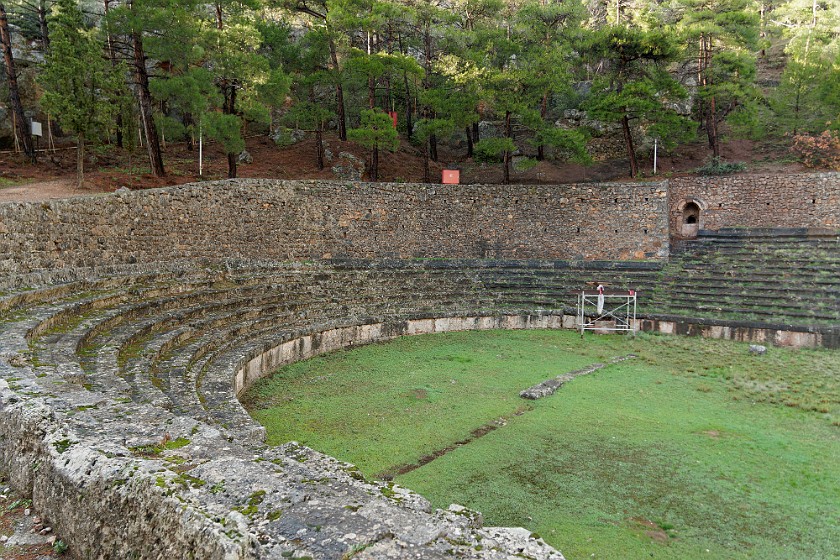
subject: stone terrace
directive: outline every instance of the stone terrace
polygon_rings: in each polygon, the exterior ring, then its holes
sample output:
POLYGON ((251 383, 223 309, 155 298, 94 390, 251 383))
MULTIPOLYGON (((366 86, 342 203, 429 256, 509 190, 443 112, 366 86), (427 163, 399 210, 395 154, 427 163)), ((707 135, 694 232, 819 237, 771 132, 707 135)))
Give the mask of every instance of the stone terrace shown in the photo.
POLYGON ((345 346, 414 333, 477 328, 561 327, 564 306, 575 299, 569 291, 596 275, 617 284, 652 285, 660 265, 538 263, 471 261, 348 261, 320 264, 216 263, 203 265, 126 266, 100 270, 66 270, 14 278, 0 302, 0 334, 3 459, 16 486, 31 491, 34 500, 83 557, 189 557, 278 557, 285 554, 297 557, 336 558, 355 553, 360 558, 401 557, 435 558, 443 554, 480 558, 510 557, 560 558, 559 554, 520 530, 481 528, 479 515, 459 508, 433 513, 423 498, 389 484, 364 481, 356 469, 292 443, 275 449, 262 445, 263 430, 246 415, 235 394, 281 364, 345 346), (31 290, 18 287, 24 282, 48 287, 31 290))
POLYGON ((786 344, 785 337, 795 337, 795 333, 820 333, 822 347, 840 347, 840 235, 835 231, 814 229, 728 229, 701 232, 697 240, 679 240, 672 249, 672 260, 664 267, 662 277, 644 310, 650 317, 690 318, 700 324, 713 324, 739 327, 744 331, 752 329, 771 329, 780 333, 778 342, 786 344))

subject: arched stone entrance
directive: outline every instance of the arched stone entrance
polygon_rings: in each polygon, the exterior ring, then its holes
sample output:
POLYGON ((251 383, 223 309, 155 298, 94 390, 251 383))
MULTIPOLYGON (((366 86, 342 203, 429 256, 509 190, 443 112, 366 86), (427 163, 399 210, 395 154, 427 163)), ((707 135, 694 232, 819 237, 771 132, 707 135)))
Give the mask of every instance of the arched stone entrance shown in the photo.
POLYGON ((684 238, 693 238, 697 237, 701 223, 701 206, 698 200, 688 200, 681 204, 680 213, 680 236, 684 238))

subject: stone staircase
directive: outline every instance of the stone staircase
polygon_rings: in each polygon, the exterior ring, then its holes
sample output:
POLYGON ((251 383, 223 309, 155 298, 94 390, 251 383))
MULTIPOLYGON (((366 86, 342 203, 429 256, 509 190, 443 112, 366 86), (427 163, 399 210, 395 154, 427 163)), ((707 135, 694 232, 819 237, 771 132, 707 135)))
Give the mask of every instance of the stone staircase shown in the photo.
POLYGON ((697 239, 677 242, 673 248, 671 260, 663 269, 661 279, 644 312, 652 315, 665 314, 724 321, 748 321, 784 325, 837 327, 840 323, 840 236, 834 232, 811 232, 796 230, 725 230, 714 232, 702 232, 697 239))

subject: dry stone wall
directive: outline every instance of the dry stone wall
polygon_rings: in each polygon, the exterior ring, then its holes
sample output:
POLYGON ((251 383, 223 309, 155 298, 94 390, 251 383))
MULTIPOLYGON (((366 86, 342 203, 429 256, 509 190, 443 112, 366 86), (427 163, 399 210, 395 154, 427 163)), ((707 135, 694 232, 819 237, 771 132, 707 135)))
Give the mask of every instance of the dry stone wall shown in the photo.
POLYGON ((84 267, 126 263, 196 259, 241 258, 275 260, 304 260, 330 258, 482 258, 618 260, 664 259, 668 252, 667 194, 664 183, 542 186, 380 184, 261 180, 232 180, 94 197, 84 197, 46 202, 0 205, 0 272, 24 272, 47 268, 84 267))
POLYGON ((671 231, 680 232, 683 206, 689 202, 695 202, 700 208, 699 229, 715 230, 732 227, 751 228, 811 228, 840 229, 840 173, 816 173, 792 175, 738 175, 723 177, 682 177, 670 179, 668 184, 670 199, 671 231))

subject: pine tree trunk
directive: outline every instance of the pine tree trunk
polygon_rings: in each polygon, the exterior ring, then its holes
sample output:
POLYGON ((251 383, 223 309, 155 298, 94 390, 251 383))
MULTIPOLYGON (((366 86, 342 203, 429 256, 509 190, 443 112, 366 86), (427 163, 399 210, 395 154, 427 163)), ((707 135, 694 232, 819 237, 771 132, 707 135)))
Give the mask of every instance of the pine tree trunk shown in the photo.
MULTIPOLYGON (((403 80, 405 92, 405 108, 406 130, 406 136, 411 137, 413 133, 413 122, 412 99, 410 86, 407 74, 407 72, 403 72, 403 80)), ((397 37, 398 47, 401 54, 406 55, 409 53, 404 46, 401 33, 397 33, 397 37)))
MULTIPOLYGON (((370 109, 374 109, 376 105, 375 104, 375 80, 372 75, 368 77, 368 103, 370 109)), ((367 52, 368 56, 372 56, 373 51, 372 48, 372 37, 370 31, 367 34, 367 52)))
POLYGON ((714 96, 709 100, 708 114, 706 126, 708 139, 710 148, 712 149, 713 157, 717 158, 720 156, 719 141, 717 133, 716 120, 716 109, 715 98, 714 96))
MULTIPOLYGON (((423 84, 424 90, 429 91, 432 87, 431 77, 432 75, 432 59, 433 55, 432 40, 430 26, 430 21, 424 22, 424 63, 426 74, 423 80, 423 84)), ((437 146, 437 139, 435 134, 430 134, 428 141, 428 155, 434 161, 438 161, 437 146)), ((424 117, 430 119, 434 118, 434 113, 431 107, 426 106, 423 111, 424 117)))
MULTIPOLYGON (((719 142, 717 132, 716 122, 717 118, 716 113, 716 103, 715 96, 712 96, 709 101, 707 111, 707 120, 706 125, 708 138, 710 147, 715 158, 719 158, 719 142)), ((711 74, 712 61, 712 41, 710 35, 705 42, 705 71, 707 78, 706 84, 709 86, 713 85, 712 80, 708 78, 711 74)))
POLYGON ((49 50, 50 46, 50 40, 48 31, 47 16, 47 8, 44 0, 39 0, 37 8, 37 12, 40 35, 41 33, 43 47, 45 52, 49 50))
POLYGON ((318 170, 324 170, 324 153, 323 140, 322 127, 320 123, 318 123, 316 131, 316 158, 317 166, 318 170))
MULTIPOLYGON (((384 94, 384 105, 386 110, 390 111, 394 108, 392 96, 392 91, 391 74, 387 72, 383 78, 384 94)), ((385 52, 391 56, 393 53, 393 31, 391 23, 389 21, 385 41, 385 52)), ((377 33, 377 43, 378 45, 380 40, 377 33)))
MULTIPOLYGON (((508 150, 504 150, 504 171, 503 184, 509 184, 510 182, 511 152, 508 150)), ((511 112, 507 111, 505 115, 505 133, 507 138, 512 138, 511 112)))
POLYGON ((9 103, 15 118, 16 133, 21 140, 24 153, 32 163, 36 163, 36 154, 32 137, 27 123, 19 93, 15 64, 12 49, 11 39, 5 7, 0 2, 0 43, 3 51, 9 95, 9 103))
POLYGON ((411 137, 413 132, 412 111, 412 101, 409 83, 407 73, 404 73, 405 101, 405 103, 406 135, 411 137))
POLYGON ((149 88, 148 74, 146 68, 142 39, 139 33, 135 32, 132 36, 134 71, 134 78, 139 104, 142 125, 145 131, 147 149, 150 161, 151 173, 156 177, 164 177, 165 173, 159 139, 153 117, 151 96, 149 88))
MULTIPOLYGON (((323 123, 320 119, 316 122, 315 129, 315 139, 316 163, 318 170, 324 170, 324 156, 323 133, 323 123)), ((316 104, 315 90, 314 85, 310 85, 308 95, 309 103, 316 104)))
MULTIPOLYGON (((717 130, 716 100, 715 96, 711 96, 705 108, 705 126, 707 134, 708 143, 714 158, 718 158, 720 154, 719 141, 717 130)), ((704 87, 712 87, 713 85, 711 77, 712 41, 710 35, 702 39, 703 79, 702 83, 704 87)))
MULTIPOLYGON (((547 115, 548 101, 548 92, 546 91, 543 95, 541 102, 540 111, 541 117, 541 121, 544 125, 547 115)), ((538 145, 537 160, 542 162, 545 158, 545 148, 543 144, 538 145)))
POLYGON ((340 79, 339 72, 339 66, 337 54, 337 49, 331 36, 329 42, 329 48, 333 69, 336 75, 336 82, 335 86, 336 94, 336 110, 338 121, 338 129, 340 141, 347 141, 346 114, 345 103, 343 89, 340 79))
POLYGON ((622 117, 622 129, 627 153, 630 165, 630 177, 635 178, 638 174, 638 164, 628 118, 626 114, 622 117))
POLYGON ((474 153, 474 144, 472 138, 471 132, 469 127, 465 127, 465 131, 467 142, 467 158, 473 157, 474 153))
MULTIPOLYGON (((225 100, 223 107, 223 112, 227 114, 234 115, 236 114, 235 104, 236 102, 236 84, 225 84, 223 87, 223 92, 225 100)), ((227 155, 228 163, 228 178, 237 178, 237 161, 238 155, 229 151, 227 155)))
MULTIPOLYGON (((192 114, 188 112, 185 112, 182 117, 182 123, 186 129, 188 129, 195 124, 192 114)), ((188 151, 194 151, 194 133, 190 133, 187 138, 187 142, 186 146, 188 151)))
POLYGON ((338 126, 339 138, 343 141, 347 141, 346 115, 343 88, 341 84, 337 82, 336 87, 336 100, 337 110, 338 126))
POLYGON ((85 146, 85 138, 83 134, 79 134, 77 138, 77 188, 82 188, 84 183, 84 168, 85 146))
MULTIPOLYGON (((705 63, 705 39, 703 35, 701 35, 699 45, 697 73, 697 82, 699 87, 702 88, 706 86, 705 63)), ((697 99, 698 107, 697 111, 699 127, 701 130, 705 124, 705 104, 702 97, 698 95, 697 99)))
POLYGON ((227 153, 228 165, 228 178, 232 179, 237 177, 237 154, 233 153, 227 153))
POLYGON ((479 124, 480 123, 476 122, 472 124, 472 139, 474 143, 478 143, 480 140, 480 133, 479 124))
POLYGON ((423 163, 424 163, 423 170, 424 171, 423 178, 423 183, 431 183, 431 179, 429 161, 430 161, 429 154, 429 146, 427 141, 424 145, 423 156, 424 156, 423 163))
MULTIPOLYGON (((116 143, 119 148, 123 148, 124 144, 123 133, 123 116, 121 111, 117 111, 115 119, 116 133, 116 143)), ((114 47, 114 40, 110 30, 106 35, 106 42, 109 59, 113 68, 116 68, 118 64, 114 47)), ((103 3, 105 16, 107 17, 111 0, 104 0, 103 3)), ((119 105, 119 101, 113 101, 114 105, 119 105)))
POLYGON ((378 147, 374 146, 372 149, 371 158, 371 162, 369 176, 369 180, 373 182, 377 182, 379 177, 378 175, 379 153, 378 147))

